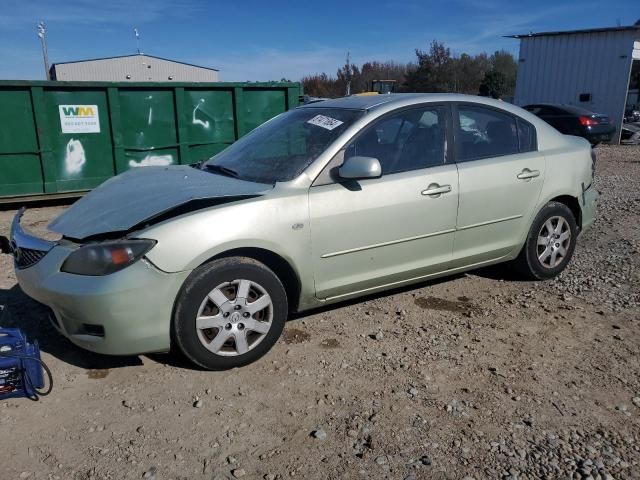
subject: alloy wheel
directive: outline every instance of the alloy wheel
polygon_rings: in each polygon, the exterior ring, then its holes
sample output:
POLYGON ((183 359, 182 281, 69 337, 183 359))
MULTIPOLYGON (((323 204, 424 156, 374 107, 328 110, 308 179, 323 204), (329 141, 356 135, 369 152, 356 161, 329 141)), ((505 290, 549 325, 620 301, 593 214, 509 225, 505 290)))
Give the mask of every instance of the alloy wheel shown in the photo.
POLYGON ((272 299, 263 287, 256 282, 244 279, 240 279, 221 284, 214 288, 201 303, 197 314, 195 323, 199 340, 203 346, 216 355, 227 356, 236 356, 245 354, 257 346, 265 337, 271 328, 273 317, 273 306, 272 299))
POLYGON ((555 216, 548 219, 542 226, 539 232, 537 242, 537 254, 540 264, 544 267, 550 269, 557 267, 564 260, 568 253, 571 242, 571 230, 569 224, 564 217, 559 216, 555 216))

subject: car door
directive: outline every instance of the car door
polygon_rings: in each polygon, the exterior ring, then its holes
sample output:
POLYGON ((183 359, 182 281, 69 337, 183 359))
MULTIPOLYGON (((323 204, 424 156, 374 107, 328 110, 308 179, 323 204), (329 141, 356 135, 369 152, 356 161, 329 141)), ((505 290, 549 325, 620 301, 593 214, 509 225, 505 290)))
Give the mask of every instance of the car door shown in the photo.
POLYGON ((458 181, 456 164, 446 162, 451 110, 441 105, 426 105, 385 115, 363 130, 326 166, 309 191, 309 200, 312 249, 316 294, 319 298, 326 299, 400 283, 446 269, 451 259, 458 203, 458 181), (342 181, 335 173, 343 160, 355 155, 374 157, 381 161, 382 177, 357 181, 342 181))
POLYGON ((545 159, 537 150, 535 128, 530 123, 505 111, 476 104, 458 104, 454 110, 455 140, 459 179, 459 202, 452 268, 480 263, 500 258, 513 251, 518 246, 523 234, 528 228, 539 198, 545 174, 545 159))

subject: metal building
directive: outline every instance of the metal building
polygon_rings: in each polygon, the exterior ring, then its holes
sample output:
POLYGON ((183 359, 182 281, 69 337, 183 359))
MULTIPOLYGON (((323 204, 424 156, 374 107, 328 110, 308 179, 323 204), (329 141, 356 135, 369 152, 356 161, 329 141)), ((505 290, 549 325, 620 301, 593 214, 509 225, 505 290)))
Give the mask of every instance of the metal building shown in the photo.
POLYGON ((173 81, 180 82, 217 82, 219 73, 217 69, 199 66, 144 54, 128 55, 58 63, 53 64, 51 68, 51 79, 62 81, 125 81, 142 82, 146 81, 161 82, 173 81))
POLYGON ((640 22, 632 26, 523 34, 509 36, 520 40, 520 47, 517 79, 514 102, 521 106, 534 103, 570 104, 608 115, 617 127, 617 136, 613 138, 618 142, 629 90, 638 88, 638 85, 630 85, 631 71, 635 74, 640 67, 640 22))

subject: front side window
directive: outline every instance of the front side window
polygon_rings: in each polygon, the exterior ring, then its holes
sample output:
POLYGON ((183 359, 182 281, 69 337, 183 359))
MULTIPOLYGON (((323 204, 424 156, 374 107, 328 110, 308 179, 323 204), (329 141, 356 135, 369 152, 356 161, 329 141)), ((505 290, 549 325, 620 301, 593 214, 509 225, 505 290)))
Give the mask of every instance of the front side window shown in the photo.
POLYGON ((360 110, 309 107, 297 109, 284 113, 260 126, 206 162, 202 168, 215 173, 232 176, 239 179, 261 183, 271 183, 288 181, 297 177, 351 125, 365 113, 360 110))
POLYGON ((475 106, 459 105, 458 109, 457 130, 458 160, 463 161, 514 154, 520 151, 516 118, 509 114, 492 109, 475 106))
POLYGON ((346 146, 345 159, 355 156, 363 156, 377 158, 381 164, 383 176, 390 174, 426 168, 444 164, 445 160, 446 114, 445 108, 437 106, 414 108, 383 117, 367 128, 346 146))

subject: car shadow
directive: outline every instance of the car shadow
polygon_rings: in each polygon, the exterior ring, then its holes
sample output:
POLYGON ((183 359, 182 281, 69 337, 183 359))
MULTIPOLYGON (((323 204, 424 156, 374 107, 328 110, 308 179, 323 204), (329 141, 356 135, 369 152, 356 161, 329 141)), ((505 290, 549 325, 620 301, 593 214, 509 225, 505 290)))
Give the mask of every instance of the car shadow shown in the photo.
POLYGON ((171 367, 185 370, 198 371, 209 371, 191 362, 187 357, 185 357, 177 348, 166 353, 152 353, 143 355, 146 357, 157 363, 171 367))
POLYGON ((27 296, 17 284, 9 289, 0 289, 0 305, 2 309, 0 313, 0 328, 19 328, 26 336, 29 342, 37 341, 41 350, 53 356, 66 363, 88 370, 99 370, 110 369, 143 364, 140 356, 128 356, 120 357, 103 355, 86 351, 76 346, 56 331, 49 321, 49 312, 46 307, 27 296))
POLYGON ((0 288, 0 328, 19 328, 26 336, 29 342, 37 341, 41 351, 49 354, 63 362, 76 367, 89 370, 98 376, 100 370, 106 370, 143 365, 142 357, 146 357, 156 363, 182 369, 198 371, 202 369, 191 362, 178 351, 140 355, 120 356, 103 355, 85 350, 75 345, 56 330, 50 323, 48 308, 27 296, 17 284, 8 290, 0 288))
POLYGON ((512 268, 505 264, 498 264, 494 265, 467 272, 470 275, 494 280, 514 282, 527 282, 531 281, 525 278, 512 268))
MULTIPOLYGON (((57 332, 50 322, 48 308, 27 296, 17 284, 9 289, 0 289, 0 328, 20 328, 30 341, 37 340, 41 350, 66 363, 83 369, 95 371, 143 365, 142 356, 112 356, 98 354, 82 349, 57 332)), ((304 312, 291 314, 288 321, 296 321, 315 314, 326 312, 373 300, 386 298, 399 294, 430 287, 472 275, 498 280, 513 281, 524 281, 509 269, 499 265, 404 286, 315 308, 304 312)), ((157 363, 181 369, 198 371, 203 369, 191 363, 181 352, 173 351, 166 353, 145 354, 144 356, 157 363)))
POLYGON ((430 287, 462 278, 466 276, 476 276, 499 281, 520 282, 530 282, 511 268, 504 264, 497 264, 490 266, 429 280, 392 289, 327 305, 318 307, 298 313, 294 313, 290 315, 288 321, 292 321, 303 319, 308 316, 338 309, 372 300, 380 299, 390 297, 399 294, 430 287))

